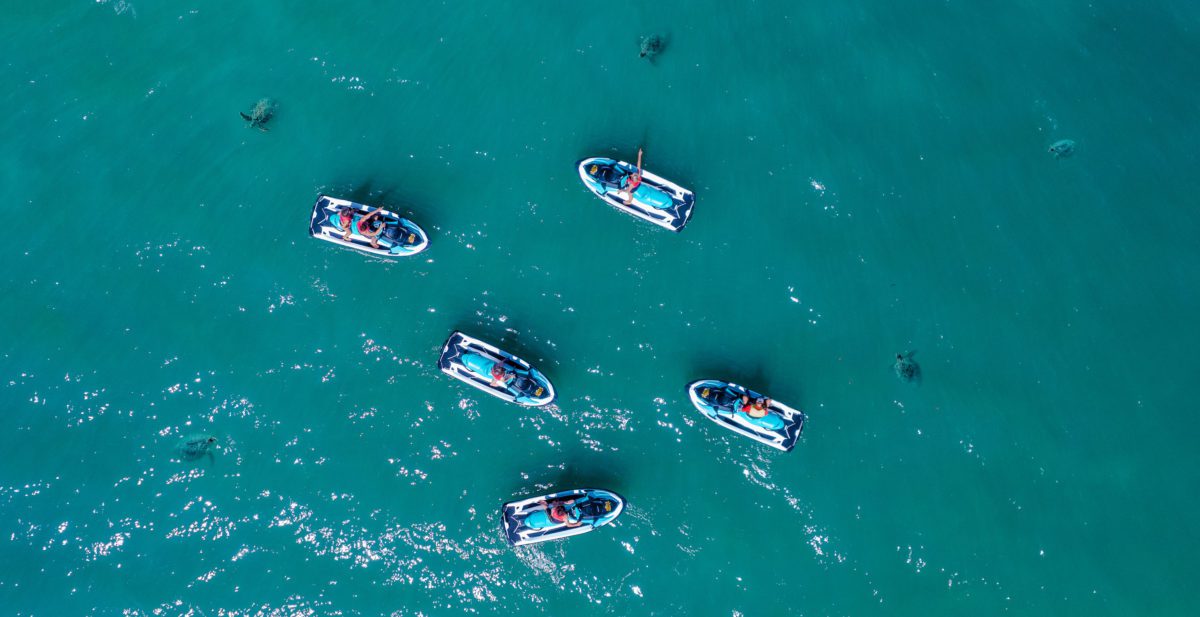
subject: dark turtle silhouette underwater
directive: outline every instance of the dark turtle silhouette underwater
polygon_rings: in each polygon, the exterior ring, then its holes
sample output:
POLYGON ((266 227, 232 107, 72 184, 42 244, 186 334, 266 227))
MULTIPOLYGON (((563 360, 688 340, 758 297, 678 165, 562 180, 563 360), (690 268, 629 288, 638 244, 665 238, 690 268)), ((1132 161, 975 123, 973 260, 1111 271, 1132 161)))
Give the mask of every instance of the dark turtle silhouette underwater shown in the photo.
POLYGON ((1068 158, 1074 154, 1076 145, 1074 141, 1068 139, 1064 139, 1056 142, 1050 146, 1048 152, 1053 154, 1056 159, 1068 158))
POLYGON ((903 353, 898 353, 893 368, 895 373, 900 380, 907 383, 919 383, 921 378, 921 372, 919 364, 913 359, 915 352, 910 351, 903 353))
POLYGON ((217 440, 214 436, 205 434, 192 434, 182 437, 178 443, 176 448, 183 461, 196 461, 206 457, 213 459, 212 449, 215 445, 217 440))
POLYGON ((249 114, 244 112, 240 112, 241 117, 248 122, 250 127, 259 129, 264 132, 268 130, 265 125, 271 120, 275 112, 276 105, 271 99, 263 98, 257 102, 249 114))
POLYGON ((640 39, 640 57, 653 61, 656 57, 666 49, 666 39, 658 34, 653 34, 640 39))

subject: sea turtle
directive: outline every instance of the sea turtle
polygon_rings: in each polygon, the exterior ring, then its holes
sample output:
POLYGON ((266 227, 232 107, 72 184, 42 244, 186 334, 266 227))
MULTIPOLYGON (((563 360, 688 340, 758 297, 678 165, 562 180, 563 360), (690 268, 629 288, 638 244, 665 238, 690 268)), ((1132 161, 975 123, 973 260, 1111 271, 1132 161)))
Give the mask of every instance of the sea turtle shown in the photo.
POLYGON ((1075 150, 1076 145, 1074 141, 1068 139, 1064 139, 1056 142, 1050 146, 1048 152, 1053 154, 1056 159, 1066 158, 1072 156, 1075 150))
POLYGON ((653 61, 655 57, 661 53, 666 48, 666 41, 661 35, 653 34, 649 36, 641 38, 640 43, 640 57, 653 61))
POLYGON ((257 102, 250 113, 240 112, 241 117, 248 122, 250 127, 256 128, 262 131, 267 131, 266 123, 270 121, 274 114, 276 105, 271 99, 263 98, 257 102))
POLYGON ((196 461, 207 456, 211 460, 213 456, 211 450, 215 445, 217 440, 214 436, 206 434, 190 434, 182 437, 178 443, 177 448, 179 454, 184 461, 196 461))
POLYGON ((895 373, 900 380, 907 383, 919 382, 921 378, 921 371, 919 366, 913 358, 915 352, 909 351, 910 352, 898 353, 893 368, 895 373))

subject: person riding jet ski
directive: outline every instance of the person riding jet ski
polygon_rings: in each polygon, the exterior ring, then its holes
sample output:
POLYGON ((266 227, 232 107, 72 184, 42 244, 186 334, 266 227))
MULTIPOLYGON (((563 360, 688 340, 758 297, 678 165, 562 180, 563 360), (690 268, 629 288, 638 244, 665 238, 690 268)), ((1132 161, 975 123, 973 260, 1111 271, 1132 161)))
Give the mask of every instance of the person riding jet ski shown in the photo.
POLYGON ((576 527, 582 524, 583 513, 579 509, 574 499, 551 503, 543 500, 540 503, 546 510, 551 520, 556 523, 563 524, 568 527, 576 527))
POLYGON ((764 397, 759 397, 751 401, 748 395, 742 394, 741 401, 740 411, 753 418, 761 418, 767 415, 771 402, 770 398, 764 397))
POLYGON ((358 232, 365 237, 369 239, 372 248, 379 248, 378 239, 386 227, 386 223, 381 218, 377 220, 373 221, 376 217, 381 215, 381 209, 376 209, 359 220, 358 227, 358 232))
POLYGON ((624 179, 622 188, 625 192, 624 203, 629 206, 632 203, 634 192, 641 183, 642 179, 641 177, 642 169, 643 149, 639 147, 637 165, 637 171, 627 175, 624 179))
POLYGON ((352 233, 352 224, 355 211, 354 209, 346 207, 347 208, 341 208, 338 213, 339 217, 339 223, 344 232, 342 236, 343 240, 349 240, 352 233))
POLYGON ((516 374, 510 370, 501 362, 496 362, 492 367, 490 372, 492 379, 492 385, 499 387, 505 387, 512 383, 516 378, 516 374))

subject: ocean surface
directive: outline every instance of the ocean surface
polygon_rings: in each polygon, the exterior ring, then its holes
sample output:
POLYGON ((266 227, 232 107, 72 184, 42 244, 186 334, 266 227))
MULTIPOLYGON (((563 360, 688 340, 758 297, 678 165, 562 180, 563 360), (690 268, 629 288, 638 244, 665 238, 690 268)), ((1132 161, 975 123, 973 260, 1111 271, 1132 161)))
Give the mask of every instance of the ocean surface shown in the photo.
POLYGON ((0 175, 12 227, 0 250, 0 608, 4 615, 652 615, 661 616, 1194 615, 1200 566, 1197 386, 1200 381, 1200 212, 1200 2, 1090 0, 942 1, 356 2, 48 0, 4 3, 0 175), (678 235, 609 208, 581 185, 573 163, 596 154, 631 159, 644 146, 647 168, 696 191, 696 214, 678 235), (564 541, 512 550, 499 532, 498 509, 506 501, 586 485, 618 491, 630 504, 614 525, 564 541), (439 373, 438 350, 454 328, 494 342, 542 367, 560 392, 556 406, 530 410, 502 403, 439 373), (430 232, 428 252, 386 263, 306 236, 311 206, 321 192, 403 211, 430 232), (773 451, 708 421, 689 404, 683 386, 700 377, 734 380, 808 412, 808 425, 794 452, 773 451), (279 103, 265 133, 238 118, 265 96, 279 103), (898 380, 892 359, 910 350, 923 371, 920 384, 898 380), (668 45, 652 63, 638 56, 640 38, 658 32, 668 45), (180 443, 211 434, 218 442, 205 456, 183 456, 180 443), (1073 156, 1056 158, 1047 149, 1061 138, 1075 141, 1073 156))

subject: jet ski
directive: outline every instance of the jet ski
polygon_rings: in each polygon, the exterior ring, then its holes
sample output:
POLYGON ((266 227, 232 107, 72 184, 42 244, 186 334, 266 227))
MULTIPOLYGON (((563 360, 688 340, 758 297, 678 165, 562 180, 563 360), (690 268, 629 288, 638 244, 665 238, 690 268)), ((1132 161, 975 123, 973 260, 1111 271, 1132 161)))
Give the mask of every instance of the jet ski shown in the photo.
POLYGON ((805 419, 805 414, 772 399, 765 416, 756 418, 740 411, 744 394, 752 401, 765 396, 736 384, 717 380, 699 380, 688 385, 688 392, 693 405, 710 419, 726 428, 760 442, 784 451, 791 451, 802 430, 805 419))
POLYGON ((625 500, 612 492, 595 489, 576 489, 504 504, 501 513, 503 530, 510 545, 519 546, 568 537, 589 532, 616 519, 624 509, 625 500))
POLYGON ((315 203, 310 222, 310 236, 381 257, 400 257, 414 255, 424 250, 428 245, 428 235, 414 223, 390 211, 332 197, 321 195, 315 203), (377 225, 383 224, 384 228, 378 239, 378 248, 371 247, 370 240, 359 232, 358 225, 363 217, 378 209, 382 214, 371 220, 377 225), (342 239, 345 231, 340 222, 340 211, 350 208, 354 213, 351 225, 352 232, 349 239, 342 239))
POLYGON ((585 186, 597 196, 616 208, 655 224, 678 232, 686 225, 692 213, 695 195, 690 191, 643 169, 640 184, 633 190, 631 204, 625 205, 625 199, 630 195, 626 189, 630 175, 637 171, 637 167, 626 162, 607 158, 595 157, 581 160, 577 165, 580 176, 585 186))
POLYGON ((554 401, 555 391, 549 380, 526 361, 486 343, 456 331, 450 335, 444 346, 438 365, 443 372, 506 401, 530 407, 547 405, 554 401), (501 386, 496 383, 499 375, 504 375, 505 382, 501 386))

